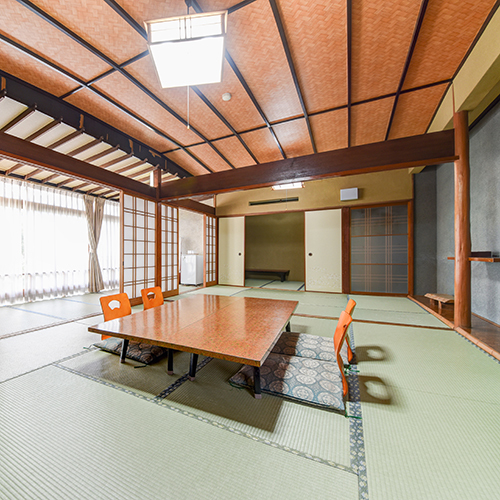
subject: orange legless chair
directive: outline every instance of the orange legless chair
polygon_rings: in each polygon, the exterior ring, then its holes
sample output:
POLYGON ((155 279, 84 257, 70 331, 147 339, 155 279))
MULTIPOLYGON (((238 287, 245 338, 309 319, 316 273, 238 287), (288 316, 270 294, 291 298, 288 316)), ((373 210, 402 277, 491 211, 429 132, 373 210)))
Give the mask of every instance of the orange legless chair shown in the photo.
POLYGON ((155 287, 143 289, 142 288, 141 293, 143 301, 144 310, 163 305, 164 302, 163 293, 160 286, 155 287))
MULTIPOLYGON (((126 316, 131 314, 131 305, 127 293, 120 293, 114 295, 106 296, 100 298, 101 307, 104 315, 104 320, 108 321, 126 316), (110 302, 117 301, 120 306, 113 308, 110 307, 110 302)), ((129 342, 127 339, 123 339, 121 355, 120 356, 120 362, 125 362, 125 358, 129 342)), ((104 338, 108 338, 108 336, 101 336, 104 338)))
MULTIPOLYGON (((164 304, 163 292, 160 286, 150 288, 142 289, 141 294, 143 300, 143 304, 144 310, 152 309, 152 308, 160 306, 164 304)), ((169 375, 173 375, 173 350, 168 348, 167 355, 167 372, 169 375)))
MULTIPOLYGON (((346 333, 347 352, 347 356, 349 364, 353 361, 354 357, 354 355, 350 345, 350 341, 348 333, 347 335, 346 333)), ((353 299, 349 299, 348 303, 344 311, 352 317, 352 313, 356 305, 356 303, 353 299)))
POLYGON ((334 347, 336 355, 337 363, 342 378, 343 390, 343 394, 345 398, 348 392, 348 384, 345 375, 343 367, 343 361, 341 357, 341 351, 343 343, 347 336, 347 332, 348 328, 352 321, 352 317, 345 311, 343 311, 340 316, 334 335, 334 347))

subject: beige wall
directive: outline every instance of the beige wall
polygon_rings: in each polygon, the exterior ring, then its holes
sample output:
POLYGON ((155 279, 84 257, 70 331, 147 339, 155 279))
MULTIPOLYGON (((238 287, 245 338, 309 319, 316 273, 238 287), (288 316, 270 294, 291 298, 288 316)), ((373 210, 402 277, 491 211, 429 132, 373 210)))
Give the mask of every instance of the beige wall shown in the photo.
MULTIPOLYGON (((304 214, 300 212, 283 213, 245 217, 245 268, 290 269, 289 281, 304 281, 304 214)), ((269 279, 278 279, 276 276, 269 279)))
POLYGON ((226 216, 293 211, 302 210, 309 210, 347 206, 374 204, 395 201, 407 200, 412 198, 412 178, 407 169, 389 171, 349 176, 331 178, 303 183, 305 188, 288 191, 288 197, 299 197, 299 201, 269 205, 249 206, 249 201, 256 201, 278 199, 287 197, 286 191, 274 191, 270 188, 265 188, 217 194, 216 211, 217 216, 226 216), (340 189, 350 188, 358 186, 360 195, 357 201, 340 202, 340 189))

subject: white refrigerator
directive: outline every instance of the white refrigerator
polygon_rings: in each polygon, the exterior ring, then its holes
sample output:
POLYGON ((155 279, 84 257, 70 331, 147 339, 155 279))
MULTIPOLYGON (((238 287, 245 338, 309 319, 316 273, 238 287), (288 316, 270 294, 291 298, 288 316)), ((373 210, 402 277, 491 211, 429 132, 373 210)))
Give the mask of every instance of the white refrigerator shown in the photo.
POLYGON ((193 254, 186 254, 181 256, 181 284, 186 285, 198 285, 203 283, 203 255, 193 254))

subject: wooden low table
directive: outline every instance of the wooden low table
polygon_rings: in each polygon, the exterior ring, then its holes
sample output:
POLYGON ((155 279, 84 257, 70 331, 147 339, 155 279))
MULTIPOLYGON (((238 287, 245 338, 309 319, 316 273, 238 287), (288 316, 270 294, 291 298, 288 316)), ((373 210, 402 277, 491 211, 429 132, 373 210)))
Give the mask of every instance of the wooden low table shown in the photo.
POLYGON ((125 339, 125 348, 129 340, 148 343, 169 349, 168 371, 173 373, 172 350, 191 352, 189 376, 192 381, 195 377, 198 354, 254 366, 255 398, 261 398, 260 381, 260 369, 284 329, 288 327, 290 318, 298 305, 298 301, 278 300, 243 297, 233 297, 199 294, 165 303, 161 306, 89 327, 91 332, 125 339))
POLYGON ((285 281, 289 274, 290 270, 276 269, 246 269, 245 272, 245 276, 247 276, 247 274, 260 274, 277 275, 281 278, 281 282, 285 281))
POLYGON ((439 307, 439 312, 441 312, 442 308, 442 304, 453 304, 454 302, 454 297, 453 295, 443 294, 438 294, 428 293, 424 295, 426 297, 433 301, 437 302, 439 307))

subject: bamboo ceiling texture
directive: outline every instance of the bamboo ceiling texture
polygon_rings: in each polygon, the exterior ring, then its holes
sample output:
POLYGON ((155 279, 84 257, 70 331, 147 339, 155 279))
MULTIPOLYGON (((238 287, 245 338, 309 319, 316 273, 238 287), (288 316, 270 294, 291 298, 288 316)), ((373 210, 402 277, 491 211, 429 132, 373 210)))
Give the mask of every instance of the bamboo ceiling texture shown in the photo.
MULTIPOLYGON (((426 133, 450 85, 498 7, 498 0, 190 0, 3 0, 0 21, 0 130, 119 174, 149 184, 151 171, 159 166, 163 172, 162 182, 206 174, 426 133), (146 43, 144 21, 188 14, 193 13, 228 10, 228 30, 222 82, 198 87, 161 89, 146 43), (103 125, 101 136, 86 130, 90 119, 103 125), (79 123, 66 123, 65 108, 80 115, 79 123), (37 99, 49 98, 54 112, 40 109, 37 99), (105 127, 127 139, 118 146, 105 127), (231 93, 230 101, 221 100, 224 93, 231 93), (28 90, 20 97, 19 84, 28 90)), ((4 158, 0 159, 0 173, 111 197, 117 196, 118 191, 4 158)))

